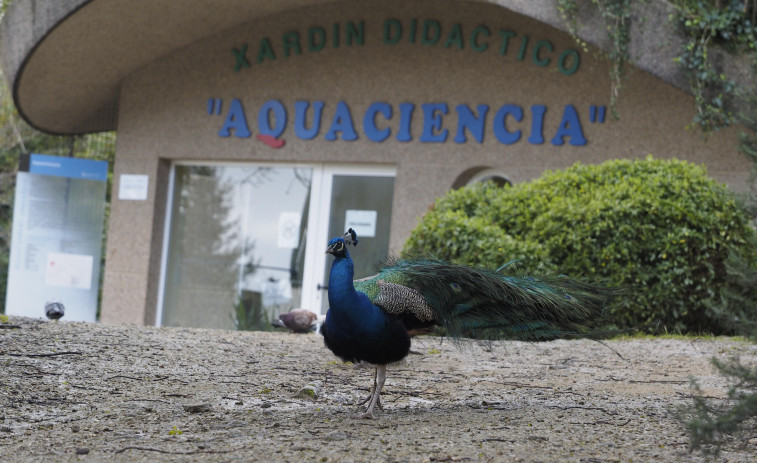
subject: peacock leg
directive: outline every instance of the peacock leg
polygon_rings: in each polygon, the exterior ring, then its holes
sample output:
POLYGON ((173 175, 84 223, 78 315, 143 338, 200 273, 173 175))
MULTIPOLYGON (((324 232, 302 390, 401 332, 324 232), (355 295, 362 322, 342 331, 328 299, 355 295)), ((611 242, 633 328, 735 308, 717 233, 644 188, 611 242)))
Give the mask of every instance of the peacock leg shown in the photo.
POLYGON ((376 379, 375 377, 376 384, 365 413, 356 415, 356 418, 367 419, 375 419, 373 412, 379 401, 380 393, 386 380, 386 365, 377 365, 376 368, 376 379))
MULTIPOLYGON (((357 404, 360 405, 364 405, 370 401, 372 399, 376 389, 377 383, 378 368, 375 368, 374 377, 374 381, 372 389, 370 393, 364 400, 357 404)), ((376 405, 379 409, 383 411, 383 407, 381 406, 380 397, 376 405)))

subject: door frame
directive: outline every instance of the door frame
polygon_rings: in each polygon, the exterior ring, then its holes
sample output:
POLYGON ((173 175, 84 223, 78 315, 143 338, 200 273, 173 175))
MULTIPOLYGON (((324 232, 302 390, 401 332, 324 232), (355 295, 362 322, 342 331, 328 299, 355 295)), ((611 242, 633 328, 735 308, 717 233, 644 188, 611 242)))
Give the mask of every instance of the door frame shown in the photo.
POLYGON ((328 242, 332 237, 328 235, 329 225, 328 221, 331 213, 331 197, 333 180, 334 176, 357 176, 396 177, 396 167, 392 165, 365 164, 361 165, 324 164, 318 179, 322 182, 319 186, 320 190, 318 194, 311 194, 311 206, 310 226, 308 232, 308 245, 306 249, 306 260, 305 271, 303 276, 302 301, 312 301, 312 310, 317 313, 322 310, 324 293, 320 288, 324 283, 323 278, 327 260, 325 249, 328 242), (314 216, 313 211, 318 211, 314 216))
POLYGON ((318 286, 323 284, 323 273, 326 263, 325 247, 330 238, 328 234, 332 187, 332 183, 334 175, 396 177, 396 166, 373 164, 343 164, 267 162, 227 162, 182 160, 172 162, 169 172, 168 189, 163 228, 163 239, 160 262, 160 273, 156 305, 155 326, 162 326, 164 307, 165 287, 173 209, 176 166, 252 166, 309 168, 313 171, 310 195, 308 226, 306 237, 305 262, 303 275, 300 305, 316 312, 321 311, 323 292, 318 286))

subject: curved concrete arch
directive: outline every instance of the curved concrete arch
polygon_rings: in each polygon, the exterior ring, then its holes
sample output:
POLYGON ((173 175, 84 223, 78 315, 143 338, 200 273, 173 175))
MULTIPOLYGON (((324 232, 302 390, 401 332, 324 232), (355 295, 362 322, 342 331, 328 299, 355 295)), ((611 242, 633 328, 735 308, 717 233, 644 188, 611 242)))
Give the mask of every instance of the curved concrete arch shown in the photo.
MULTIPOLYGON (((290 10, 332 2, 328 0, 226 0, 219 2, 188 0, 179 3, 168 0, 15 0, 8 9, 0 26, 0 57, 5 75, 20 113, 32 126, 51 133, 78 134, 116 129, 120 83, 122 79, 148 63, 201 39, 250 21, 290 10)), ((684 38, 673 33, 667 22, 673 6, 662 0, 651 0, 640 5, 632 26, 631 52, 635 66, 687 92, 688 84, 673 60, 681 48, 684 38)), ((478 0, 478 3, 489 3, 538 20, 566 32, 568 28, 552 0, 478 0)), ((603 49, 610 47, 603 20, 593 8, 585 8, 577 15, 578 37, 586 42, 603 49)), ((749 77, 748 66, 738 64, 738 60, 725 55, 724 66, 732 72, 740 70, 744 83, 749 77)))

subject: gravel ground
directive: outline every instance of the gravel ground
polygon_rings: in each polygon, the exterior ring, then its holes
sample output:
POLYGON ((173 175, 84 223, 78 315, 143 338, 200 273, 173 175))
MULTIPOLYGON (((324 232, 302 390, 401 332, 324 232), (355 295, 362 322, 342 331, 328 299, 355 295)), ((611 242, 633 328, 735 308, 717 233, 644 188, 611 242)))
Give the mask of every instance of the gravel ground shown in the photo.
MULTIPOLYGON (((468 342, 457 344, 434 337, 417 338, 406 361, 390 366, 377 420, 353 420, 357 402, 368 395, 374 369, 341 363, 324 347, 320 335, 143 327, 61 322, 12 317, 0 332, 0 461, 270 461, 275 462, 420 461, 563 461, 586 462, 705 461, 699 453, 688 453, 685 431, 673 415, 675 409, 692 405, 689 377, 698 377, 706 396, 723 397, 725 382, 711 367, 710 358, 739 355, 745 364, 757 365, 757 346, 730 339, 643 339, 611 341, 606 346, 590 341, 557 341, 534 344, 507 341, 487 347, 468 342), (315 390, 315 397, 300 393, 303 388, 315 390)), ((753 435, 731 443, 717 460, 739 462, 757 461, 757 438, 753 435)))

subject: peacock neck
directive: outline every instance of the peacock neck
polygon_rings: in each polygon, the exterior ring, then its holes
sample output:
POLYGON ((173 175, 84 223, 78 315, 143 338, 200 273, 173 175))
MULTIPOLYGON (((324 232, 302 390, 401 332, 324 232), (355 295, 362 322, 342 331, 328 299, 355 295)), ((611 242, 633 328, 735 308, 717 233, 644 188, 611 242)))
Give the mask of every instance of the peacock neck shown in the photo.
POLYGON ((337 256, 332 264, 329 281, 329 303, 331 307, 337 309, 340 307, 348 307, 350 304, 343 304, 357 298, 357 293, 353 285, 354 267, 354 263, 348 254, 345 258, 337 256))

